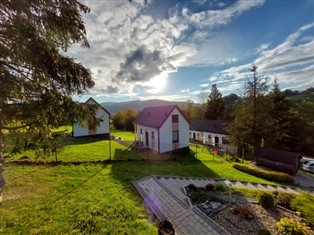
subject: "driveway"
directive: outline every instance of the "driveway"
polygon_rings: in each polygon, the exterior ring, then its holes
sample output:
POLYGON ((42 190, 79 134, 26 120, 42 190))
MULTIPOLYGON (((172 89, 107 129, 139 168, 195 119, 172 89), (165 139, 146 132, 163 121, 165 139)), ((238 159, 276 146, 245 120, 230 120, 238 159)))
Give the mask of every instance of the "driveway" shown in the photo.
POLYGON ((295 183, 301 185, 299 186, 308 187, 312 187, 310 188, 314 189, 314 175, 311 175, 307 173, 301 172, 303 171, 297 171, 299 172, 295 175, 293 177, 295 181, 295 183))

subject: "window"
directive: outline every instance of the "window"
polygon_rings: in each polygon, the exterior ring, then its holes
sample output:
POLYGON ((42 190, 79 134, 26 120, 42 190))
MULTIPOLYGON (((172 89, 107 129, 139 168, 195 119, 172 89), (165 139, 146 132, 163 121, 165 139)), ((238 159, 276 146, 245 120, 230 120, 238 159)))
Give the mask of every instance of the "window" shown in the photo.
POLYGON ((178 121, 178 115, 176 114, 177 115, 172 115, 172 123, 177 123, 178 121))
POLYGON ((172 133, 172 137, 173 143, 178 142, 179 142, 179 131, 173 131, 172 133))
POLYGON ((151 138, 154 139, 154 132, 152 130, 151 134, 151 138))
POLYGON ((208 141, 211 141, 211 135, 208 135, 208 141))
POLYGON ((140 129, 140 134, 142 134, 142 129, 140 129))

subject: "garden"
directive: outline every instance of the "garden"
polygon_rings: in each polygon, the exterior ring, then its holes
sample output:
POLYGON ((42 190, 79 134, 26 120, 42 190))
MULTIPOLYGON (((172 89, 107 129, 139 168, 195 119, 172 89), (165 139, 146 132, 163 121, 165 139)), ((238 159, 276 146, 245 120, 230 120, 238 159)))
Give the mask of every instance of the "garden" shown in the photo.
POLYGON ((199 209, 232 235, 243 234, 257 234, 261 235, 274 234, 289 234, 310 235, 314 234, 314 230, 310 229, 314 227, 314 217, 313 213, 314 205, 314 196, 309 194, 304 193, 296 195, 278 191, 272 192, 268 192, 259 190, 237 189, 229 188, 222 184, 219 183, 215 184, 208 184, 204 187, 197 187, 193 184, 187 185, 184 189, 188 197, 191 206, 197 206, 199 209))

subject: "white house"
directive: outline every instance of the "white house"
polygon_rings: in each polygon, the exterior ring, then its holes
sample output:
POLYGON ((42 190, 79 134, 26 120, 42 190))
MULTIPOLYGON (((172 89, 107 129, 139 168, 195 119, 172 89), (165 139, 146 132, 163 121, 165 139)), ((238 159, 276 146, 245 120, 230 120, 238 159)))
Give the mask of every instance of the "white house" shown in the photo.
POLYGON ((160 153, 175 151, 189 151, 189 123, 188 119, 184 116, 180 109, 175 105, 169 105, 171 106, 148 107, 143 109, 143 110, 139 115, 134 122, 135 136, 135 140, 148 148, 160 153))
POLYGON ((199 141, 204 144, 218 147, 219 148, 232 153, 235 154, 237 150, 236 146, 231 146, 229 140, 229 135, 225 128, 229 125, 230 125, 230 121, 214 120, 202 120, 200 121, 195 121, 190 124, 190 139, 196 140, 199 141))
MULTIPOLYGON (((109 134, 110 130, 109 127, 110 113, 103 107, 92 98, 89 98, 85 103, 96 105, 98 106, 98 110, 96 116, 97 118, 102 119, 102 121, 99 126, 98 126, 95 134, 92 134, 94 135, 101 136, 99 135, 106 137, 104 138, 109 138, 109 134)), ((88 127, 81 126, 75 123, 73 125, 73 137, 77 137, 88 136, 92 135, 89 129, 88 128, 88 127)))

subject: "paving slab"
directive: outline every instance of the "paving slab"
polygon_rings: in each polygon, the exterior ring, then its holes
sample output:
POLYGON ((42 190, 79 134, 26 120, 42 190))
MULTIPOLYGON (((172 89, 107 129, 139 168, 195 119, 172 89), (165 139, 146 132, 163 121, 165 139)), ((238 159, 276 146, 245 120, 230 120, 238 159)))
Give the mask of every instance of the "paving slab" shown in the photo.
POLYGON ((279 191, 291 193, 299 193, 300 189, 296 188, 281 186, 255 183, 224 179, 200 178, 186 177, 164 176, 149 176, 133 182, 134 186, 143 198, 145 203, 153 212, 160 221, 167 219, 173 224, 177 235, 202 235, 221 234, 226 235, 230 234, 222 228, 196 207, 188 203, 188 199, 182 188, 189 184, 193 184, 199 187, 210 183, 214 184, 219 183, 236 188, 246 188, 256 190, 279 191))

